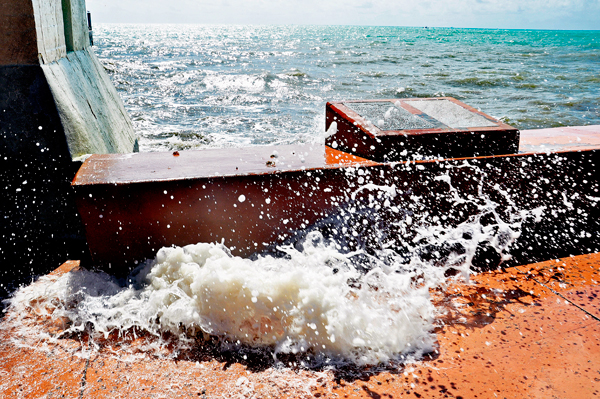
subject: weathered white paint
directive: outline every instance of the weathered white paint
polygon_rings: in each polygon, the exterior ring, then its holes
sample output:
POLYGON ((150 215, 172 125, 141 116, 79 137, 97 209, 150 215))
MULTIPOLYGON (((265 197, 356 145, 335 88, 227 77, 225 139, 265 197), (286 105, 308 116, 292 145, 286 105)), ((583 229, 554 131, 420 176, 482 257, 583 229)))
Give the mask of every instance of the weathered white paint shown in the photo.
POLYGON ((64 129, 71 154, 73 158, 92 153, 125 153, 134 151, 135 136, 131 122, 116 91, 92 50, 89 47, 83 50, 68 53, 66 57, 55 62, 41 65, 55 100, 64 129))
MULTIPOLYGON (((52 135, 54 131, 64 130, 72 158, 92 153, 126 153, 136 151, 136 141, 131 122, 115 89, 90 47, 87 23, 85 0, 0 0, 0 46, 0 65, 19 67, 37 65, 41 67, 55 102, 47 101, 43 106, 50 114, 58 110, 61 126, 49 127, 46 134, 52 135)), ((29 134, 28 130, 21 131, 13 127, 10 134, 16 136, 29 134)), ((35 95, 35 88, 29 88, 25 96, 35 95)), ((4 93, 0 86, 0 95, 15 96, 15 93, 4 93)), ((22 109, 22 113, 32 113, 31 109, 22 109)))
POLYGON ((33 6, 36 29, 38 48, 38 54, 41 63, 54 62, 61 58, 66 56, 66 50, 64 33, 63 10, 61 0, 32 0, 33 6))
POLYGON ((34 10, 40 63, 56 103, 72 157, 76 158, 86 154, 99 153, 126 153, 136 150, 136 139, 131 122, 115 89, 89 45, 85 0, 32 0, 34 10))
POLYGON ((87 12, 84 1, 76 0, 62 0, 63 16, 65 27, 65 38, 67 51, 76 51, 86 49, 89 45, 89 38, 87 26, 87 12))

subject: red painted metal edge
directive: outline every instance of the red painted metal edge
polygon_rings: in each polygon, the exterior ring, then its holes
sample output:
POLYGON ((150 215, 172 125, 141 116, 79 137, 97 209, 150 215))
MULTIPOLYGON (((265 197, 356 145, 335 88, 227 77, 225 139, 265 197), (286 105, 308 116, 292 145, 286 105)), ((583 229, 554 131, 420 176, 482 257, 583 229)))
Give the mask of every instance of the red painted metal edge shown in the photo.
POLYGON ((335 121, 337 125, 337 131, 326 139, 326 145, 376 161, 399 161, 416 156, 420 157, 431 156, 439 158, 454 158, 517 153, 519 138, 518 130, 475 109, 451 97, 434 98, 390 99, 331 102, 326 104, 326 130, 335 121), (439 124, 443 127, 396 130, 382 130, 344 104, 359 103, 373 103, 390 102, 390 107, 396 106, 424 119, 432 118, 407 103, 411 101, 448 101, 495 124, 491 127, 474 127, 454 128, 439 124))
POLYGON ((350 154, 328 148, 321 144, 307 144, 301 145, 262 146, 239 148, 205 149, 186 151, 121 154, 96 154, 87 159, 79 170, 73 181, 73 187, 100 184, 128 184, 133 183, 183 180, 203 178, 212 178, 269 175, 292 172, 299 172, 330 168, 334 169, 349 166, 372 165, 376 162, 350 154))
POLYGON ((522 130, 521 133, 519 152, 547 152, 570 151, 579 151, 600 148, 600 125, 591 125, 589 126, 584 126, 564 127, 543 129, 527 130, 522 130))

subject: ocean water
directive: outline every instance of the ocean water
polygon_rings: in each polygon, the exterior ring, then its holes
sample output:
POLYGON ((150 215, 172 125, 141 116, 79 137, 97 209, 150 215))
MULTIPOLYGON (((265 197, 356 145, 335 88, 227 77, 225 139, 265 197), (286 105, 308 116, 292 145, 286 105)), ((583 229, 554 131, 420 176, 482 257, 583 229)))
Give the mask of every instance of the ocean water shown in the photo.
POLYGON ((319 140, 324 130, 324 111, 326 102, 336 100, 451 96, 521 129, 600 124, 600 31, 560 31, 338 26, 223 26, 201 25, 101 25, 95 28, 95 50, 121 95, 139 134, 142 151, 295 143, 319 140))

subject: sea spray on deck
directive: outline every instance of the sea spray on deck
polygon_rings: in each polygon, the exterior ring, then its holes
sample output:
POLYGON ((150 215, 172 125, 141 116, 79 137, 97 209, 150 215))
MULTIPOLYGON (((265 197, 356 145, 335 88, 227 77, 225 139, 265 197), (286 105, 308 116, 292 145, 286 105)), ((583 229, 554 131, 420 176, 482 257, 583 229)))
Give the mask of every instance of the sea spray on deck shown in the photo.
MULTIPOLYGON (((449 172, 442 172, 435 178, 448 185, 448 195, 456 207, 473 206, 479 211, 460 222, 428 216, 427 212, 399 208, 400 187, 367 183, 350 193, 348 205, 324 225, 316 225, 303 231, 297 240, 278 247, 276 252, 263 254, 247 259, 232 256, 223 244, 206 243, 160 249, 155 258, 140 266, 123 285, 106 274, 82 270, 59 277, 51 277, 18 291, 11 301, 8 324, 19 331, 23 345, 37 345, 36 340, 52 340, 75 334, 84 334, 90 347, 112 339, 117 350, 128 351, 125 341, 140 334, 156 336, 145 348, 146 352, 176 356, 183 350, 193 349, 198 337, 215 337, 223 350, 263 349, 277 359, 285 354, 297 355, 302 366, 312 367, 344 363, 367 365, 403 360, 407 355, 417 355, 434 350, 435 340, 436 310, 430 299, 430 290, 444 285, 453 274, 468 280, 474 257, 482 244, 494 250, 504 260, 511 245, 518 237, 522 221, 541 212, 512 209, 507 215, 499 213, 496 203, 479 187, 477 196, 463 195, 454 189, 449 172), (25 319, 32 315, 49 320, 55 328, 35 327, 25 319), (175 338, 175 343, 164 341, 165 334, 175 338), (393 235, 380 228, 394 226, 393 235)), ((467 163, 457 167, 474 168, 467 163)), ((361 169, 348 172, 360 174, 361 169)))
POLYGON ((277 353, 307 353, 306 363, 345 360, 360 364, 370 364, 388 361, 402 353, 432 350, 433 338, 430 333, 433 326, 435 310, 429 299, 428 284, 413 281, 416 273, 397 273, 389 268, 377 267, 377 260, 365 275, 352 266, 352 254, 344 254, 325 244, 313 232, 302 253, 290 246, 280 248, 288 254, 283 258, 266 256, 251 260, 231 256, 223 245, 202 243, 184 247, 164 248, 136 276, 132 285, 121 288, 106 275, 84 271, 70 273, 42 286, 33 286, 20 290, 12 301, 12 306, 40 307, 39 300, 46 301, 41 307, 52 319, 65 318, 69 320, 67 332, 91 331, 100 338, 106 338, 116 329, 125 332, 135 326, 158 336, 165 331, 195 335, 199 332, 225 338, 230 342, 252 347, 264 347, 277 353))

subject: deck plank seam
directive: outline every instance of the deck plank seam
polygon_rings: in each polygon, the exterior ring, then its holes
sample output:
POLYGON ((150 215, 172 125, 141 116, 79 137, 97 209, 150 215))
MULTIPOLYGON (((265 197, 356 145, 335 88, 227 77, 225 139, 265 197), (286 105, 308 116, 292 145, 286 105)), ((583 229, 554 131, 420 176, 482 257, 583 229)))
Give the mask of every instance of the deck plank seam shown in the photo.
POLYGON ((554 294, 558 296, 585 313, 596 321, 600 322, 600 318, 579 305, 575 303, 558 292, 545 284, 539 281, 534 277, 529 275, 525 272, 518 268, 520 267, 515 267, 519 272, 527 278, 532 280, 536 283, 552 292, 554 294))
POLYGON ((86 360, 86 363, 83 372, 81 383, 81 387, 79 395, 79 399, 83 399, 86 385, 87 376, 87 372, 90 362, 89 356, 86 360))

